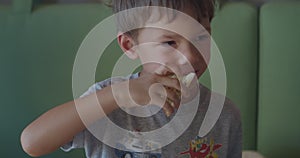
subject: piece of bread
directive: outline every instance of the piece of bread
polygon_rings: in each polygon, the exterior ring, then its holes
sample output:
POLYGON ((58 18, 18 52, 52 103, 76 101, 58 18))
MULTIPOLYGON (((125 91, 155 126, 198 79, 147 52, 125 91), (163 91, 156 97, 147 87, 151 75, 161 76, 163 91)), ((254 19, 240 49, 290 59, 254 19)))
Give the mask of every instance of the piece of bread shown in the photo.
MULTIPOLYGON (((179 80, 187 87, 189 87, 192 81, 196 75, 196 74, 192 72, 192 73, 187 74, 189 75, 184 76, 180 79, 179 80)), ((175 107, 175 106, 173 102, 169 99, 167 98, 166 102, 167 101, 174 109, 175 107)), ((181 97, 181 92, 175 89, 173 89, 177 96, 180 97, 181 97)), ((175 74, 173 75, 169 76, 172 78, 177 78, 175 74)), ((166 113, 166 114, 168 118, 171 114, 170 113, 166 113)))
POLYGON ((190 73, 182 78, 182 83, 187 87, 189 87, 192 81, 196 75, 193 71, 192 73, 190 73))

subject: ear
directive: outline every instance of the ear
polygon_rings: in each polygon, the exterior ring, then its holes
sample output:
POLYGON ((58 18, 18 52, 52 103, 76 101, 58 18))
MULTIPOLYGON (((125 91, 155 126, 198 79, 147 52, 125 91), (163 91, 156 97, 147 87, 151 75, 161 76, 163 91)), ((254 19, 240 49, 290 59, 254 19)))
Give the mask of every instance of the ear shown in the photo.
POLYGON ((139 57, 137 52, 135 48, 134 50, 135 43, 131 36, 125 34, 121 32, 119 32, 117 37, 118 43, 123 52, 131 59, 133 59, 133 60, 138 58, 139 57))

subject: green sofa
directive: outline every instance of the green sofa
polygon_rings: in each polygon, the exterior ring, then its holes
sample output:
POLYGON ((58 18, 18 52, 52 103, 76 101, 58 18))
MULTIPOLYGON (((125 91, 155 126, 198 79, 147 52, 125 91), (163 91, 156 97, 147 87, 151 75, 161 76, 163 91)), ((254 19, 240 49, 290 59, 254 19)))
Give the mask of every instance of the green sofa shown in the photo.
MULTIPOLYGON (((242 115, 244 142, 243 149, 248 150, 256 150, 268 158, 299 157, 300 141, 300 127, 298 122, 300 118, 300 100, 298 96, 300 92, 299 56, 300 44, 300 2, 290 2, 268 3, 259 8, 246 3, 236 3, 226 3, 217 13, 212 25, 212 34, 222 54, 225 63, 227 76, 227 94, 239 107, 242 115)), ((110 8, 102 4, 56 4, 40 5, 30 0, 14 0, 10 6, 0 5, 0 35, 1 103, 0 107, 1 133, 1 157, 13 157, 17 158, 28 157, 22 150, 19 139, 23 128, 43 112, 55 106, 73 99, 72 94, 72 69, 77 51, 86 34, 98 23, 111 14, 110 8)), ((108 78, 115 62, 122 53, 114 41, 106 50, 98 65, 95 80, 99 81, 108 78)), ((85 157, 82 150, 73 151, 67 154, 59 150, 54 153, 43 157, 61 157, 68 158, 85 157)), ((210 85, 208 72, 201 79, 206 85, 210 85)), ((82 87, 81 91, 83 92, 89 87, 82 87)))

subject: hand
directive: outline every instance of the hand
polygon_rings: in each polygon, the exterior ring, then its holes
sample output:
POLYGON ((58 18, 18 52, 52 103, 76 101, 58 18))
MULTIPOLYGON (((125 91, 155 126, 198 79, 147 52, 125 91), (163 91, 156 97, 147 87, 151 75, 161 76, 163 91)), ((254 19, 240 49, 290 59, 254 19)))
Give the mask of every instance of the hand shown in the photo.
POLYGON ((162 107, 166 115, 169 116, 173 113, 175 109, 179 107, 180 103, 180 94, 178 97, 178 93, 181 89, 179 80, 175 78, 170 78, 169 76, 161 75, 155 73, 149 74, 144 74, 138 78, 119 83, 112 86, 113 91, 116 101, 119 106, 126 107, 138 106, 149 105, 156 105, 162 107))
MULTIPOLYGON (((170 76, 168 77, 178 79, 181 85, 181 90, 172 89, 176 92, 178 98, 181 98, 181 103, 187 103, 193 100, 199 93, 199 88, 198 79, 196 73, 192 71, 194 69, 183 69, 183 70, 179 67, 177 66, 180 64, 168 63, 170 64, 165 64, 159 67, 155 72, 155 73, 160 74, 166 76, 170 76)), ((168 98, 167 101, 169 101, 168 98)))

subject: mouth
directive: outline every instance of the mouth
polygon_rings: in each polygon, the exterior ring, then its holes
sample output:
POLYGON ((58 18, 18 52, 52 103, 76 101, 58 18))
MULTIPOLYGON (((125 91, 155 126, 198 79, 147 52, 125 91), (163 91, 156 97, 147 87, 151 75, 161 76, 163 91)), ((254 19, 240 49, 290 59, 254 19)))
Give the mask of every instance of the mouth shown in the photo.
POLYGON ((195 73, 198 79, 201 75, 203 73, 199 70, 194 70, 196 71, 192 71, 185 73, 184 72, 184 76, 185 76, 191 73, 195 73))
POLYGON ((176 75, 174 72, 169 71, 164 74, 164 75, 169 76, 173 78, 179 77, 177 75, 181 76, 185 76, 191 73, 195 73, 198 79, 202 74, 203 72, 200 70, 191 70, 189 71, 183 72, 181 73, 176 75))

